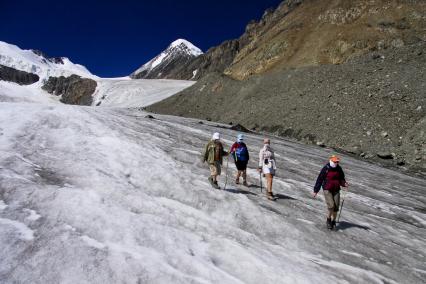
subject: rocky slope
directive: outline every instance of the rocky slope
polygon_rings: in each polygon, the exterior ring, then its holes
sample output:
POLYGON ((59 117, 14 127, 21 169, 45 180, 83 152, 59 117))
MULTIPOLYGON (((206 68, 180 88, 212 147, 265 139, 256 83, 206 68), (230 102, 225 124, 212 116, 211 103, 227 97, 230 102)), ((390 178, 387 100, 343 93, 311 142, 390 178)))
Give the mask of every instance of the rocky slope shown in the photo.
POLYGON ((415 43, 426 39, 426 1, 360 0, 355 1, 337 0, 299 0, 297 1, 285 1, 274 11, 267 11, 259 22, 255 22, 248 25, 245 33, 239 40, 243 45, 230 66, 225 70, 226 74, 238 79, 243 79, 253 74, 261 74, 273 68, 311 66, 326 64, 340 64, 355 56, 373 51, 415 43))
POLYGON ((355 56, 392 47, 398 47, 415 43, 426 39, 426 1, 359 0, 355 1, 337 0, 288 0, 282 2, 277 8, 267 10, 259 21, 252 21, 247 25, 245 33, 238 39, 227 41, 216 47, 211 48, 204 54, 187 62, 183 66, 179 66, 179 71, 174 78, 179 79, 199 79, 211 72, 223 72, 237 79, 244 79, 255 74, 262 74, 274 69, 321 65, 326 64, 340 64, 355 56), (197 74, 192 76, 195 69, 197 74))
POLYGON ((2 65, 0 65, 0 80, 17 83, 18 84, 23 85, 27 85, 32 84, 40 80, 38 75, 23 71, 2 65))
POLYGON ((188 80, 197 80, 208 74, 212 72, 222 72, 231 64, 234 59, 240 48, 240 42, 237 40, 229 40, 216 47, 210 48, 206 53, 201 55, 186 62, 186 63, 179 67, 179 72, 176 72, 175 79, 188 80))
POLYGON ((378 161, 383 164, 391 165, 426 173, 425 127, 426 99, 424 92, 426 85, 426 42, 413 45, 376 52, 353 58, 345 64, 315 66, 292 69, 283 68, 266 74, 253 76, 243 81, 236 80, 221 73, 210 73, 191 87, 166 100, 148 107, 148 111, 220 121, 227 123, 240 123, 252 129, 271 133, 346 151, 369 160, 378 161))
POLYGON ((275 9, 267 10, 259 21, 253 21, 247 25, 245 33, 239 38, 225 43, 210 50, 187 64, 188 71, 181 73, 186 76, 196 68, 198 82, 181 94, 149 107, 149 111, 208 119, 229 123, 240 123, 256 130, 264 131, 346 151, 370 160, 419 172, 426 173, 425 124, 425 81, 426 1, 359 0, 355 1, 333 0, 289 0, 283 2, 275 9))

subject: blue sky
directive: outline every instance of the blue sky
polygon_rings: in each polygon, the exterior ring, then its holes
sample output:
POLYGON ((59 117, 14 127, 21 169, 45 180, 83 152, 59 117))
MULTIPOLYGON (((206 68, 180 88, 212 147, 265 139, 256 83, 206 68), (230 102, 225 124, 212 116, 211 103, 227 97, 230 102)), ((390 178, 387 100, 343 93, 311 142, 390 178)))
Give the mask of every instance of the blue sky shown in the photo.
POLYGON ((277 6, 282 0, 258 0, 248 1, 236 0, 194 1, 190 0, 176 1, 162 0, 154 1, 82 1, 78 0, 72 1, 25 1, 0 0, 0 9, 2 13, 2 23, 0 27, 0 40, 15 44, 24 49, 39 49, 51 56, 67 56, 75 63, 83 64, 94 74, 104 77, 126 76, 167 47, 171 42, 178 38, 187 39, 204 51, 226 40, 239 37, 244 31, 246 24, 252 19, 258 20, 267 8, 277 6))

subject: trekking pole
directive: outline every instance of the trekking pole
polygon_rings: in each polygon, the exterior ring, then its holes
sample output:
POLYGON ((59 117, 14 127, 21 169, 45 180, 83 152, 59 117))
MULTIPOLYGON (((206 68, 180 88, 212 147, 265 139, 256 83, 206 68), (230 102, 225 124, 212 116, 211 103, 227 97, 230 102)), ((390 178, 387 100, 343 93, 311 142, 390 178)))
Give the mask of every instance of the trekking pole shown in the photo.
POLYGON ((348 189, 346 191, 345 189, 345 194, 343 195, 342 202, 339 213, 337 220, 337 223, 339 223, 340 216, 342 211, 345 199, 348 189))
POLYGON ((229 154, 227 158, 225 173, 226 171, 225 180, 224 190, 226 190, 226 188, 228 177, 228 168, 229 158, 229 154))
POLYGON ((262 172, 259 172, 260 186, 261 194, 262 192, 262 172))

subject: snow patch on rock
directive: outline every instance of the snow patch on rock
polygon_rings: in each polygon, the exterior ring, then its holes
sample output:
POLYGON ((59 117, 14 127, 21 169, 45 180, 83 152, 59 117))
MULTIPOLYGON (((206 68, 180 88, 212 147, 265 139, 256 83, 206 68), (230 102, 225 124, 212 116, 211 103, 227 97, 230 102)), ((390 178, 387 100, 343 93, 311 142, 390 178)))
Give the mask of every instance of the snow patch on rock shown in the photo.
POLYGON ((89 72, 86 67, 78 64, 74 64, 70 59, 65 57, 55 58, 48 58, 39 52, 32 50, 24 50, 15 45, 0 41, 0 64, 19 70, 39 75, 42 81, 46 79, 50 76, 58 77, 61 76, 69 76, 73 74, 88 78, 96 79, 98 77, 89 72))

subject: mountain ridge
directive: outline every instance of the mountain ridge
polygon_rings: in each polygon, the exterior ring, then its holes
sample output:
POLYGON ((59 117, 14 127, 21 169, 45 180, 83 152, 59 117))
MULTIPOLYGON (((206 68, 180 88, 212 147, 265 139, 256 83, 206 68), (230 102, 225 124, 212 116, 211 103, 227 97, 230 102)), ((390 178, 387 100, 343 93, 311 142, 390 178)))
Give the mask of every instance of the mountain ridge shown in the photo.
MULTIPOLYGON (((0 100, 14 100, 13 93, 25 94, 34 93, 34 100, 49 100, 52 93, 61 102, 67 104, 95 106, 104 105, 115 105, 121 107, 142 107, 168 97, 193 84, 195 81, 155 80, 132 80, 128 77, 116 78, 100 78, 90 73, 84 66, 72 63, 67 57, 49 57, 40 50, 24 50, 15 45, 0 42, 0 91, 4 92, 0 100), (19 84, 14 86, 8 82, 19 84), (20 85, 27 85, 26 88, 20 85), (127 98, 128 102, 124 102, 127 98)), ((189 52, 194 54, 202 52, 185 40, 178 40, 173 43, 173 47, 179 47, 183 43, 189 52)))
POLYGON ((51 58, 47 56, 42 52, 34 49, 26 50, 22 49, 15 45, 0 41, 0 64, 17 70, 35 74, 39 76, 41 80, 47 79, 50 77, 69 76, 74 74, 83 77, 94 79, 99 77, 93 75, 85 66, 78 64, 74 64, 68 57, 53 57, 51 58))

